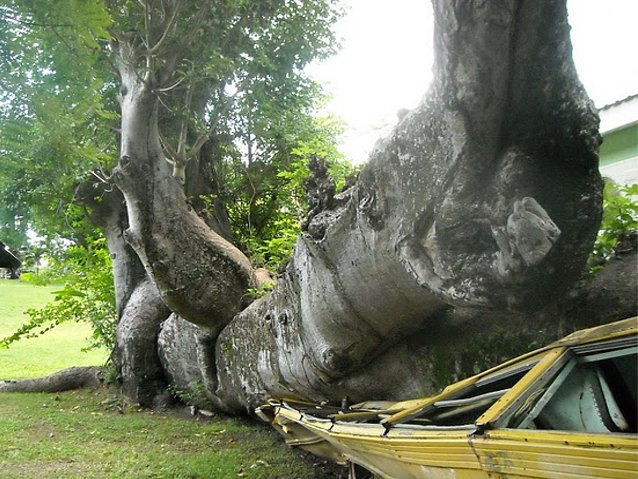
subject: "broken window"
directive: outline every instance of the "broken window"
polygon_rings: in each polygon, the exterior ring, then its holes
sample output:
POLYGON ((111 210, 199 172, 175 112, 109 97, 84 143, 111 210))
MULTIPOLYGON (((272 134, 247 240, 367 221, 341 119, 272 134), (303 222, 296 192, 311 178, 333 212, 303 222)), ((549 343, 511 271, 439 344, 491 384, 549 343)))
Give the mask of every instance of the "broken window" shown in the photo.
POLYGON ((564 365, 552 378, 529 394, 524 408, 518 411, 513 422, 514 427, 525 429, 559 430, 598 433, 620 432, 637 433, 637 418, 638 346, 631 344, 626 340, 615 340, 572 348, 564 365))
POLYGON ((504 394, 527 374, 527 373, 539 360, 539 356, 535 356, 526 361, 483 377, 455 395, 436 402, 425 409, 416 416, 403 423, 410 424, 440 426, 459 426, 472 424, 504 394))

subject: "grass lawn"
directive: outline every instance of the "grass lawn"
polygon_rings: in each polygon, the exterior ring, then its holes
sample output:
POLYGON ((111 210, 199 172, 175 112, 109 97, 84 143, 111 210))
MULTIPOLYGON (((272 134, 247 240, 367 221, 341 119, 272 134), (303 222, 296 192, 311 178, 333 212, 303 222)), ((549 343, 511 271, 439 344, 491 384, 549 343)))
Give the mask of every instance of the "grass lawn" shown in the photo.
MULTIPOLYGON (((123 404, 114 392, 105 388, 52 394, 31 393, 27 394, 7 393, 0 394, 0 479, 77 478, 147 478, 162 479, 185 478, 312 479, 344 477, 342 472, 285 445, 270 427, 246 420, 221 416, 193 418, 182 410, 158 411, 139 410, 123 404)), ((8 350, 0 350, 0 379, 41 376, 74 365, 100 365, 107 357, 104 351, 82 352, 89 329, 83 325, 65 324, 40 337, 12 344, 8 350)), ((0 284, 0 337, 12 333, 24 320, 23 309, 45 305, 56 287, 34 286, 4 279, 0 284)))
MULTIPOLYGON (((18 341, 12 344, 9 349, 0 349, 0 380, 35 377, 46 375, 71 366, 100 365, 105 364, 108 354, 103 350, 82 351, 88 344, 87 339, 92 333, 89 325, 68 322, 56 327, 42 336, 18 341)), ((35 286, 15 280, 0 280, 0 338, 6 337, 17 330, 28 318, 24 313, 25 309, 42 307, 53 299, 52 291, 60 290, 60 286, 35 286)))
POLYGON ((121 411, 118 399, 104 390, 94 391, 85 390, 56 394, 3 394, 0 398, 0 478, 178 478, 319 479, 327 476, 310 462, 301 459, 298 452, 284 446, 273 431, 255 423, 222 416, 198 420, 171 412, 162 413, 125 408, 121 411))

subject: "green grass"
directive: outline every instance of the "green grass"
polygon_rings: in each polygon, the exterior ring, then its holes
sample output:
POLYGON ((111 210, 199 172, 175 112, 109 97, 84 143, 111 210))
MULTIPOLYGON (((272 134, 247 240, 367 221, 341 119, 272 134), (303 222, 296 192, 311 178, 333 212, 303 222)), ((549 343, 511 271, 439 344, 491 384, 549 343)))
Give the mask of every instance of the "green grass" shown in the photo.
MULTIPOLYGON (((312 479, 342 477, 341 472, 313 459, 302 459, 301 452, 286 447, 276 433, 270 427, 247 420, 217 416, 211 419, 195 418, 179 410, 156 412, 126 406, 113 391, 102 389, 49 394, 32 393, 28 394, 0 393, 0 479, 43 478, 94 478, 101 479, 130 478, 177 479, 181 478, 312 479)), ((81 352, 90 331, 87 325, 68 323, 55 328, 41 337, 17 342, 5 350, 0 350, 0 379, 42 376, 73 365, 100 365, 106 358, 106 351, 81 352)), ((42 306, 51 299, 56 287, 35 286, 14 281, 2 280, 0 284, 0 338, 12 333, 26 318, 22 313, 26 308, 42 306)))
MULTIPOLYGON (((9 349, 0 349, 0 380, 36 377, 49 374, 70 366, 103 365, 109 356, 105 350, 81 351, 89 345, 87 339, 91 334, 90 325, 68 322, 57 326, 40 337, 24 339, 10 345, 9 349)), ((36 286, 14 280, 0 280, 0 338, 6 337, 17 330, 28 318, 24 312, 29 308, 40 308, 53 299, 52 291, 60 290, 60 286, 36 286)))
POLYGON ((252 422, 219 416, 208 419, 181 417, 172 412, 153 412, 127 408, 122 409, 116 397, 104 390, 94 391, 78 391, 56 394, 3 394, 0 398, 0 479, 23 478, 223 478, 272 479, 276 478, 305 479, 325 477, 311 463, 301 460, 298 452, 284 446, 274 432, 252 422))

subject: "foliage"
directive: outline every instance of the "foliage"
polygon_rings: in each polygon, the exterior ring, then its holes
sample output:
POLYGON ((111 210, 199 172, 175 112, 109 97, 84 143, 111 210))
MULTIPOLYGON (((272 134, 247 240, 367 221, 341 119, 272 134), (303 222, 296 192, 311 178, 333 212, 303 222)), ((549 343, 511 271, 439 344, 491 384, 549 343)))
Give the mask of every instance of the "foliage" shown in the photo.
MULTIPOLYGON (((64 253, 64 258, 54 259, 50 270, 46 273, 48 278, 55 278, 64 283, 62 288, 54 292, 54 300, 42 308, 33 308, 26 310, 30 319, 12 334, 0 340, 0 345, 6 346, 22 338, 36 337, 67 321, 85 322, 91 325, 93 332, 91 347, 104 347, 111 351, 115 345, 115 329, 117 320, 110 258, 103 239, 97 232, 94 237, 88 237, 86 245, 69 247, 64 253)), ((32 277, 40 279, 37 274, 32 277)))
POLYGON ((26 246, 26 229, 35 230, 42 235, 67 235, 68 227, 65 211, 73 196, 74 186, 86 171, 112 164, 116 145, 111 129, 117 116, 113 113, 114 84, 100 47, 106 44, 111 19, 98 0, 53 0, 45 5, 30 1, 8 0, 0 8, 0 136, 0 150, 3 160, 0 164, 0 233, 4 236, 18 236, 22 241, 13 248, 26 246))
POLYGON ((259 288, 253 288, 246 290, 245 297, 252 300, 260 298, 266 295, 271 292, 274 288, 276 284, 274 281, 266 281, 261 284, 259 288))
POLYGON ((590 263, 594 270, 612 256, 620 244, 624 241, 629 241, 631 231, 635 234, 638 230, 638 184, 627 186, 617 185, 613 183, 606 183, 603 194, 603 215, 600 227, 590 259, 590 263))
POLYGON ((206 395, 206 389, 204 385, 201 381, 191 381, 184 389, 180 388, 174 384, 170 384, 168 387, 169 392, 178 400, 187 405, 209 410, 214 410, 215 408, 212 402, 206 395))
POLYGON ((291 198, 286 188, 287 180, 278 173, 293 169, 299 157, 292 152, 301 144, 314 141, 324 150, 334 150, 335 124, 311 118, 321 98, 320 87, 306 76, 303 68, 312 61, 325 58, 335 52, 336 42, 332 27, 341 14, 337 0, 306 0, 302 2, 290 0, 237 0, 202 8, 200 1, 126 3, 126 8, 111 8, 116 26, 114 35, 120 45, 136 51, 134 55, 119 58, 158 92, 159 126, 166 153, 171 157, 197 161, 207 163, 210 180, 216 187, 205 188, 189 186, 189 172, 186 176, 186 189, 193 205, 203 204, 216 217, 228 217, 236 237, 249 252, 258 256, 257 262, 277 268, 285 261, 298 230, 296 226, 303 202, 296 196, 291 198), (197 150, 201 138, 207 138, 206 149, 197 150), (220 215, 219 204, 225 205, 225 211, 220 215))
POLYGON ((278 154, 268 158, 255 160, 252 164, 243 166, 245 174, 238 174, 238 169, 228 172, 221 195, 227 204, 228 212, 235 235, 246 248, 255 263, 266 267, 273 271, 281 271, 289 258, 300 231, 300 225, 307 213, 307 204, 305 183, 309 175, 308 158, 313 155, 319 156, 329 164, 329 171, 338 189, 342 189, 350 178, 357 174, 358 169, 343 157, 337 148, 337 139, 342 130, 341 124, 333 118, 308 118, 305 123, 298 122, 290 128, 287 138, 291 145, 280 149, 278 154))
MULTIPOLYGON (((93 331, 88 323, 65 322, 52 330, 44 336, 18 341, 6 349, 0 349, 0 379, 12 379, 41 377, 71 366, 89 366, 105 364, 109 352, 104 349, 93 349, 86 352, 87 340, 93 331)), ((36 286, 20 280, 0 280, 0 338, 11 334, 21 326, 27 319, 25 312, 26 308, 40 309, 51 301, 53 292, 59 289, 60 285, 36 286)))
MULTIPOLYGON (((146 72, 158 91, 160 128, 165 145, 177 147, 182 139, 192 142, 205 131, 209 138, 211 181, 222 186, 222 191, 194 191, 193 197, 216 195, 230 206, 229 214, 240 241, 250 246, 262 241, 274 241, 265 251, 278 250, 274 229, 287 225, 278 212, 300 216, 299 193, 292 209, 280 188, 286 180, 277 173, 295 168, 293 150, 306 143, 316 150, 334 149, 335 126, 311 119, 321 95, 319 86, 306 77, 303 69, 309 62, 330 56, 338 46, 331 28, 342 13, 337 0, 274 1, 236 0, 205 6, 192 0, 157 2, 55 0, 45 5, 23 0, 10 0, 1 7, 0 50, 8 53, 0 59, 0 94, 5 99, 0 108, 0 150, 4 154, 0 170, 0 193, 5 200, 0 207, 0 234, 17 239, 14 248, 25 245, 27 227, 44 236, 61 235, 78 243, 72 225, 78 217, 67 217, 77 183, 86 179, 86 173, 93 170, 95 177, 106 177, 117 155, 117 137, 113 133, 117 126, 115 61, 116 46, 127 39, 140 47, 139 65, 140 77, 146 72)), ((269 264, 281 264, 284 253, 275 253, 269 264)), ((283 233, 286 246, 295 234, 283 233)))

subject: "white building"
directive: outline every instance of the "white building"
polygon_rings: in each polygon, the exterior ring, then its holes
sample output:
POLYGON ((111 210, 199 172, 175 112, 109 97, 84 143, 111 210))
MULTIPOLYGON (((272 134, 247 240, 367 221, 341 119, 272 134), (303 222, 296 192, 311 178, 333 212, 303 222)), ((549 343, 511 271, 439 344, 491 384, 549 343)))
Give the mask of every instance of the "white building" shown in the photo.
POLYGON ((620 184, 633 184, 638 183, 638 93, 603 107, 599 109, 600 121, 600 131, 603 137, 603 143, 600 149, 600 170, 602 175, 620 184))

